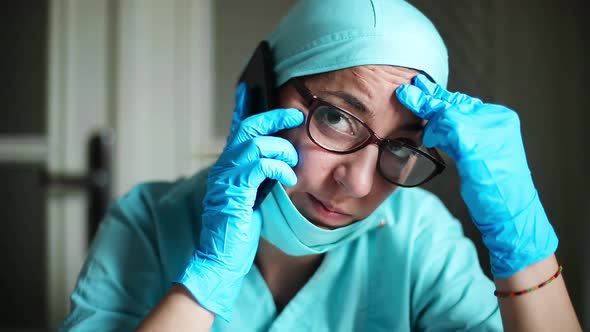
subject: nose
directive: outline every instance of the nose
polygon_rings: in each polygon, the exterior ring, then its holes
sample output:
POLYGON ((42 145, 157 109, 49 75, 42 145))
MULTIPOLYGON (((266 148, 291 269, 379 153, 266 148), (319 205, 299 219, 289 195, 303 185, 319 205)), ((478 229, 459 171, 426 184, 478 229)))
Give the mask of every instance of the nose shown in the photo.
POLYGON ((379 147, 375 144, 371 144, 356 152, 349 154, 343 155, 344 160, 336 168, 333 175, 335 180, 351 197, 358 198, 366 196, 371 192, 376 173, 376 169, 379 147))

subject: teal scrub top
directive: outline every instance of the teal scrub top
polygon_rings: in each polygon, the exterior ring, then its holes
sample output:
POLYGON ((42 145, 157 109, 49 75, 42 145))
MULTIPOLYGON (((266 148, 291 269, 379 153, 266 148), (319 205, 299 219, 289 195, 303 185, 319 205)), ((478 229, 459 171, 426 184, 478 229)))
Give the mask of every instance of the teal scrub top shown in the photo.
MULTIPOLYGON (((497 300, 493 295, 494 285, 482 272, 473 243, 464 235, 460 224, 433 194, 418 188, 399 188, 383 203, 391 207, 383 223, 358 238, 327 253, 318 270, 278 315, 271 293, 257 268, 254 264, 246 277, 230 323, 216 317, 212 331, 501 331, 502 327, 497 300)), ((132 331, 168 291, 175 277, 179 274, 198 243, 200 228, 201 203, 205 193, 207 173, 203 171, 190 178, 171 182, 146 183, 138 185, 112 205, 92 245, 71 297, 71 311, 60 330, 66 331, 132 331)))

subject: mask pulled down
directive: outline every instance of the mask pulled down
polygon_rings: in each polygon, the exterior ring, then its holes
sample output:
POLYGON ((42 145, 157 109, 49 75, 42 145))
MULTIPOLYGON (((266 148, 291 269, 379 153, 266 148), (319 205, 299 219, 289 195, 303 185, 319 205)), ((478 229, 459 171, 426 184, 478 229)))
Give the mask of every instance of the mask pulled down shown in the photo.
POLYGON ((260 211, 262 219, 262 237, 287 254, 293 256, 304 256, 324 253, 355 239, 369 230, 378 226, 385 219, 379 208, 366 218, 347 226, 332 230, 324 229, 316 226, 304 217, 293 204, 281 184, 277 183, 260 206, 260 211))

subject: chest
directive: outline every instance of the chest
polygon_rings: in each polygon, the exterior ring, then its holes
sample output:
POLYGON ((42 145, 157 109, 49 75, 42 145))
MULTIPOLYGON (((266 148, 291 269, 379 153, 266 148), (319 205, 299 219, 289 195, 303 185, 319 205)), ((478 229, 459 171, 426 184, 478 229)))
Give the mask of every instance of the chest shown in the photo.
MULTIPOLYGON (((395 280, 383 273, 380 258, 361 242, 352 246, 336 250, 327 254, 322 263, 310 277, 298 279, 298 286, 286 289, 267 282, 258 268, 254 265, 246 278, 236 305, 233 318, 230 323, 219 320, 214 321, 213 331, 234 331, 238 329, 253 331, 366 331, 389 330, 402 331, 410 329, 409 297, 409 277, 404 280, 395 280)), ((406 274, 402 271, 397 271, 397 278, 406 274)))
POLYGON ((257 265, 258 271, 274 301, 277 313, 278 315, 285 307, 305 285, 310 280, 321 264, 322 259, 320 256, 317 261, 310 264, 282 264, 266 268, 259 264, 257 265))

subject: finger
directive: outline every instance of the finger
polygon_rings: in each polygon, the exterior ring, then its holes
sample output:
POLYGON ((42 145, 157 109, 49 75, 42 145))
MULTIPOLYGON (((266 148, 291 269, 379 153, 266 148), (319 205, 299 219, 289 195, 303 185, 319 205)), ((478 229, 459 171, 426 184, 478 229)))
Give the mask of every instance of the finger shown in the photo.
POLYGON ((420 74, 415 77, 412 85, 402 85, 396 90, 396 94, 401 103, 409 109, 415 114, 420 117, 429 120, 437 113, 448 109, 454 106, 461 105, 461 106, 470 105, 482 104, 481 100, 459 93, 451 93, 438 84, 432 82, 425 76, 420 74))
POLYGON ((231 144, 239 144, 248 140, 254 137, 269 135, 277 132, 281 130, 293 128, 302 124, 305 118, 302 112, 293 108, 288 108, 286 109, 277 109, 265 112, 249 117, 242 121, 231 144))
POLYGON ((503 136, 502 134, 498 135, 496 129, 503 128, 507 125, 499 123, 497 119, 492 118, 488 112, 483 116, 474 111, 472 105, 466 104, 456 106, 449 110, 437 113, 428 124, 425 129, 423 139, 424 146, 439 148, 457 162, 464 158, 472 155, 472 153, 485 146, 489 146, 490 141, 489 137, 503 136), (494 134, 486 129, 490 126, 495 129, 494 134))
POLYGON ((253 139, 254 144, 256 145, 259 150, 259 154, 261 158, 268 158, 275 159, 283 161, 292 167, 296 166, 298 162, 298 154, 294 146, 287 140, 279 137, 267 136, 262 137, 258 137, 253 139))
POLYGON ((452 93, 447 90, 438 84, 431 81, 424 75, 420 74, 415 77, 412 84, 419 88, 428 95, 432 95, 435 99, 439 99, 448 103, 451 105, 481 103, 479 99, 457 92, 452 93))
POLYGON ((293 169, 286 163, 280 160, 263 158, 240 166, 236 169, 238 177, 231 182, 235 182, 232 186, 236 187, 249 188, 254 189, 258 188, 263 181, 268 178, 276 180, 287 186, 294 186, 297 182, 297 178, 293 169))
MULTIPOLYGON (((294 186, 297 182, 297 177, 293 169, 288 164, 281 160, 265 158, 261 158, 247 164, 243 164, 236 167, 234 170, 238 176, 232 178, 229 183, 220 187, 226 192, 233 190, 254 190, 254 193, 263 181, 268 178, 278 181, 287 186, 294 186)), ((241 202, 247 206, 251 206, 254 202, 254 198, 249 195, 238 195, 232 195, 234 200, 238 196, 243 196, 248 200, 241 202), (250 198, 252 201, 248 201, 250 198)), ((216 188, 219 189, 220 185, 216 183, 216 188)))
POLYGON ((293 169, 289 165, 282 161, 274 159, 260 159, 257 165, 258 174, 264 176, 260 179, 260 183, 267 178, 273 179, 278 181, 282 184, 286 186, 294 186, 297 182, 297 177, 293 169))
POLYGON ((424 119, 429 120, 438 112, 447 108, 449 104, 441 100, 432 98, 434 97, 425 93, 418 87, 413 85, 405 84, 396 89, 396 95, 401 104, 403 105, 411 111, 417 116, 424 119))
POLYGON ((423 146, 430 148, 438 148, 450 156, 457 161, 460 142, 457 133, 459 129, 454 121, 444 115, 444 111, 440 113, 436 114, 426 127, 424 132, 423 141, 423 146))
POLYGON ((298 162, 298 155, 296 150, 292 144, 287 140, 279 137, 269 136, 260 136, 249 140, 239 145, 232 146, 224 155, 228 156, 228 160, 222 160, 223 163, 229 163, 237 165, 247 164, 258 160, 264 158, 280 160, 292 167, 296 166, 298 162))

